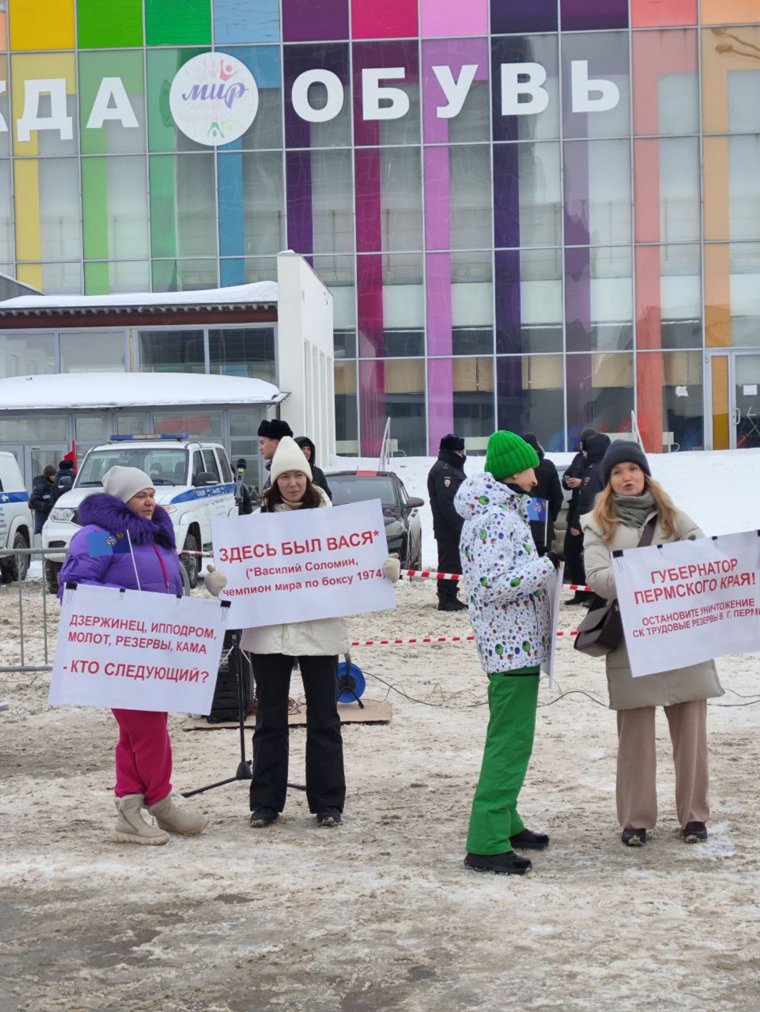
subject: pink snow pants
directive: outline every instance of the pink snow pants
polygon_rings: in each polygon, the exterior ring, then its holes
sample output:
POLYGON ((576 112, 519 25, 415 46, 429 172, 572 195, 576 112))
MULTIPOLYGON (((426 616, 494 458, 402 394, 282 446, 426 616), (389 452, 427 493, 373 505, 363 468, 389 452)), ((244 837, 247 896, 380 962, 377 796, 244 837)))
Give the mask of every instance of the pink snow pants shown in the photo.
POLYGON ((113 708, 112 712, 119 726, 119 739, 115 749, 116 783, 114 790, 117 797, 133 794, 142 794, 146 805, 156 804, 171 793, 172 755, 167 723, 167 713, 113 708))

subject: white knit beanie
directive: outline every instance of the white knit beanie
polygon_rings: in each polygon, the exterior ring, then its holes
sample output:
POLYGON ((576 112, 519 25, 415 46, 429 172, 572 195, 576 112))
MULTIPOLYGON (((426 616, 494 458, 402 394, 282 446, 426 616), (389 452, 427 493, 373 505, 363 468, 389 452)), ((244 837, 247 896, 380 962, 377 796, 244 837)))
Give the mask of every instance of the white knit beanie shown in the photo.
POLYGON ((281 439, 273 457, 270 473, 273 485, 279 476, 288 471, 299 471, 306 475, 308 479, 312 480, 312 473, 310 465, 301 449, 292 437, 285 436, 281 439))
POLYGON ((108 494, 120 499, 126 503, 136 494, 146 488, 154 489, 152 479, 143 471, 137 468, 115 465, 106 472, 101 479, 104 491, 108 494))

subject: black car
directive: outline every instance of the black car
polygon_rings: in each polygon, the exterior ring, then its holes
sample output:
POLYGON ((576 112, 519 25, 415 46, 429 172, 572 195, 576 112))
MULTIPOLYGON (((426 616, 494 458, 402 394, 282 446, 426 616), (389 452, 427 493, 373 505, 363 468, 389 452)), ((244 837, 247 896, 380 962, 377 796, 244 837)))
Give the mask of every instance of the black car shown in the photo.
POLYGON ((376 499, 381 501, 389 553, 396 553, 401 561, 402 568, 421 569, 422 543, 421 521, 417 510, 424 505, 424 500, 409 496, 401 479, 395 473, 387 471, 369 472, 342 471, 327 474, 335 506, 376 499))

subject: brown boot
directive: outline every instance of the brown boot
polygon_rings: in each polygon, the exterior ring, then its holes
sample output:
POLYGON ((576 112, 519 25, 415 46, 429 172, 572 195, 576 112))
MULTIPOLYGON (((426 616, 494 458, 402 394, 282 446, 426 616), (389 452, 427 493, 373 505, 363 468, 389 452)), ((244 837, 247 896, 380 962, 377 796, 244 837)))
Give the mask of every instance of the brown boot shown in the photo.
POLYGON ((117 820, 113 834, 113 841, 121 843, 132 843, 144 845, 164 845, 170 840, 167 833, 147 823, 142 817, 141 810, 144 804, 144 796, 140 794, 131 794, 114 799, 118 814, 117 820))
POLYGON ((173 801, 172 794, 155 804, 147 807, 148 811, 155 817, 159 827, 167 832, 190 836, 200 834, 207 826, 209 822, 209 816, 185 811, 173 801))

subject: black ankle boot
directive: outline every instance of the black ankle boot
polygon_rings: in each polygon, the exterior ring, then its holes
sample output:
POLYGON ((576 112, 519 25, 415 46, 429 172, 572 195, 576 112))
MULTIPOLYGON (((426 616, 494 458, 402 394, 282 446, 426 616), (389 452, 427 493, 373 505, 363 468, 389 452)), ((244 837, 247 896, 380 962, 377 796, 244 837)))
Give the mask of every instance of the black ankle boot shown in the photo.
POLYGON ((496 874, 524 875, 533 868, 530 860, 520 857, 511 850, 504 853, 492 855, 479 855, 468 852, 464 860, 465 867, 475 871, 496 874))

